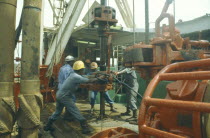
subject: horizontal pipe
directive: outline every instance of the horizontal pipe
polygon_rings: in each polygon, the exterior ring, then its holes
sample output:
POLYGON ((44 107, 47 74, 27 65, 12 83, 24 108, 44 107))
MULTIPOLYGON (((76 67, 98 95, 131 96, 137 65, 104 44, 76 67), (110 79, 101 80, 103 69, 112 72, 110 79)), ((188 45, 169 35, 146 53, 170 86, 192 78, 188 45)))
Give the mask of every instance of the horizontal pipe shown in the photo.
POLYGON ((172 73, 166 73, 160 74, 160 80, 206 80, 210 79, 210 71, 198 71, 196 72, 188 72, 172 73))
POLYGON ((160 130, 154 128, 148 127, 144 125, 142 126, 141 126, 140 130, 141 132, 139 133, 143 133, 142 132, 151 136, 156 136, 162 138, 186 138, 182 136, 181 136, 171 133, 170 133, 160 130))
POLYGON ((179 109, 180 110, 185 110, 192 111, 205 112, 210 113, 210 103, 206 103, 198 102, 189 101, 173 100, 162 99, 150 98, 145 98, 145 101, 143 101, 147 104, 145 105, 151 105, 160 107, 175 108, 179 109))

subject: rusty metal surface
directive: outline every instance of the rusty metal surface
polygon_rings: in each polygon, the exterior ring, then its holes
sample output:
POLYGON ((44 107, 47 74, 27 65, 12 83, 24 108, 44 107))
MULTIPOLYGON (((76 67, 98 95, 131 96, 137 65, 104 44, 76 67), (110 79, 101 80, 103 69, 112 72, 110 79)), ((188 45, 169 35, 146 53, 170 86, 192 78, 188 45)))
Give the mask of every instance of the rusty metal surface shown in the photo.
MULTIPOLYGON (((201 68, 210 65, 210 59, 203 59, 205 60, 192 61, 179 63, 175 63, 167 66, 158 73, 153 79, 148 86, 145 93, 141 106, 139 113, 139 127, 140 137, 145 138, 148 134, 155 136, 164 137, 173 133, 179 136, 174 137, 192 137, 201 138, 200 121, 200 112, 210 112, 210 103, 202 103, 202 99, 206 88, 206 82, 199 82, 199 84, 195 81, 189 80, 191 81, 183 81, 177 84, 174 81, 174 84, 169 84, 168 88, 168 92, 172 94, 172 91, 176 91, 172 96, 168 95, 165 99, 159 99, 151 98, 157 84, 162 80, 167 78, 166 76, 170 76, 170 74, 174 77, 176 73, 168 73, 171 72, 182 69, 201 68), (176 118, 181 115, 182 116, 192 116, 192 122, 191 127, 183 126, 178 126, 181 124, 177 124, 177 120, 176 118), (151 117, 156 113, 157 113, 153 121, 153 126, 151 123, 151 117), (161 126, 168 131, 162 132, 160 126, 161 126), (193 89, 188 88, 193 84, 195 85, 193 89), (172 99, 174 95, 176 98, 176 100, 172 99), (162 74, 166 77, 161 78, 162 74), (152 126, 156 128, 151 129, 152 126), (154 120, 157 120, 156 123, 154 120)), ((177 73, 177 76, 173 80, 177 79, 178 80, 185 79, 183 80, 188 80, 187 77, 191 79, 199 80, 206 79, 210 79, 209 71, 199 71, 195 72, 177 73)))
POLYGON ((191 40, 188 38, 182 38, 180 34, 180 31, 175 28, 174 18, 172 14, 167 13, 167 11, 171 2, 170 0, 166 0, 166 1, 161 14, 157 19, 155 23, 155 27, 156 37, 152 39, 149 45, 146 45, 142 43, 136 44, 132 46, 129 46, 125 51, 124 57, 125 61, 125 66, 129 67, 134 66, 137 70, 141 72, 141 77, 142 75, 145 80, 146 78, 147 74, 149 78, 153 78, 157 73, 157 71, 152 69, 154 68, 152 67, 157 67, 164 68, 164 66, 168 65, 175 62, 185 61, 208 58, 210 57, 209 50, 210 44, 209 42, 204 40, 196 41, 191 40), (167 17, 169 24, 167 27, 164 23, 162 27, 160 27, 161 21, 167 17), (140 59, 139 56, 144 56, 140 59), (149 69, 149 74, 148 72, 149 69))
POLYGON ((135 132, 126 128, 118 127, 117 128, 113 128, 109 129, 106 130, 96 134, 90 137, 93 138, 102 138, 106 137, 115 138, 137 138, 138 136, 139 135, 135 132))

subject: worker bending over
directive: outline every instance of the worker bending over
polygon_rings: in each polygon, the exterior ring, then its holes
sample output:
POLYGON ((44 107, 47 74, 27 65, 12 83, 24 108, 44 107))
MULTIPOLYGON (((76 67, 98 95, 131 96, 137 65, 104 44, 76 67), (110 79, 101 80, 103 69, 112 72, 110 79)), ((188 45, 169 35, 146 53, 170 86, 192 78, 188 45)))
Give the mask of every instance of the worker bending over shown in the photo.
POLYGON ((62 112, 63 108, 66 107, 67 111, 77 120, 79 121, 82 129, 82 133, 87 134, 85 133, 90 133, 91 131, 88 126, 86 120, 80 112, 78 108, 76 107, 75 103, 72 99, 72 95, 75 93, 78 88, 79 84, 82 83, 93 82, 98 80, 97 78, 89 79, 81 76, 83 73, 85 66, 84 68, 84 63, 81 61, 76 61, 73 66, 74 72, 71 73, 58 91, 57 90, 56 97, 56 109, 54 113, 49 117, 47 124, 44 128, 45 131, 51 130, 51 131, 53 130, 52 125, 52 124, 59 116, 62 112))
MULTIPOLYGON (((110 107, 110 111, 114 112, 118 112, 114 109, 113 103, 114 103, 112 99, 110 97, 108 92, 107 90, 104 94, 106 102, 109 103, 110 107)), ((91 97, 90 102, 91 108, 90 112, 93 113, 94 109, 95 101, 96 101, 96 97, 98 93, 98 91, 91 91, 91 97)), ((97 72, 98 64, 96 62, 92 62, 90 65, 90 72, 86 75, 92 75, 92 74, 97 72)))

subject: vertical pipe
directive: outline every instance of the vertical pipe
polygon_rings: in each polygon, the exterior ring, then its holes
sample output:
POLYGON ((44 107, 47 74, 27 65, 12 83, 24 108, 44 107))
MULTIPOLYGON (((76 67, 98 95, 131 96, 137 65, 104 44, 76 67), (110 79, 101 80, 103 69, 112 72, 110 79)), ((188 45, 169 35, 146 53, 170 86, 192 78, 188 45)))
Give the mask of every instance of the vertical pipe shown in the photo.
MULTIPOLYGON (((106 67, 107 55, 107 39, 104 33, 106 32, 104 30, 105 26, 100 24, 98 30, 98 32, 100 40, 100 71, 106 71, 106 67)), ((105 113, 105 105, 104 92, 100 92, 100 118, 102 119, 105 113)))
POLYGON ((40 93, 39 67, 40 63, 40 34, 41 16, 42 0, 24 0, 23 14, 22 27, 23 36, 22 43, 22 51, 21 74, 21 93, 18 98, 19 99, 20 107, 19 115, 18 119, 18 123, 21 128, 21 137, 24 138, 38 138, 38 128, 40 124, 40 108, 42 104, 43 100, 42 101, 42 96, 40 93))
POLYGON ((176 22, 175 18, 176 20, 176 8, 175 10, 176 7, 175 0, 174 1, 173 5, 174 3, 173 7, 174 5, 173 11, 174 9, 173 13, 174 11, 174 25, 176 22))
POLYGON ((133 0, 133 29, 134 41, 134 45, 135 43, 136 38, 135 31, 135 0, 133 0))
POLYGON ((149 5, 148 0, 145 0, 145 43, 148 44, 149 44, 149 5))
POLYGON ((15 105, 13 97, 14 95, 13 89, 14 81, 14 56, 15 36, 15 25, 16 7, 17 1, 15 0, 9 0, 11 1, 5 0, 1 0, 0 3, 0 31, 1 29, 0 38, 0 102, 0 137, 3 138, 10 138, 10 137, 14 123, 15 109, 15 105))
POLYGON ((101 5, 106 6, 107 6, 107 0, 101 0, 101 5))

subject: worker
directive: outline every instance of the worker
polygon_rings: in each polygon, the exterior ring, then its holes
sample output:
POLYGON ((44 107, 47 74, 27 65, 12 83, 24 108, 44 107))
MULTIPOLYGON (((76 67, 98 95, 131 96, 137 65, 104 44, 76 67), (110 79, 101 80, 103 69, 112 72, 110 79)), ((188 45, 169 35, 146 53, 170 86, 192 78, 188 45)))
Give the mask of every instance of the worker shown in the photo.
MULTIPOLYGON (((64 82, 72 72, 74 72, 74 70, 72 68, 73 64, 75 60, 75 58, 73 56, 69 55, 65 58, 65 64, 60 68, 58 78, 58 88, 59 90, 62 86, 64 82)), ((65 109, 65 112, 63 116, 63 119, 68 121, 72 121, 74 120, 71 114, 65 109)), ((76 101, 76 97, 73 93, 72 95, 72 99, 75 103, 76 101)))
POLYGON ((137 77, 136 73, 135 72, 132 68, 126 68, 118 72, 116 72, 116 75, 124 74, 125 82, 130 88, 126 87, 126 111, 125 113, 121 113, 122 116, 128 116, 132 115, 130 113, 131 111, 129 110, 132 110, 133 114, 131 118, 127 119, 127 121, 137 121, 137 108, 136 104, 137 100, 137 94, 139 86, 138 84, 137 77))
POLYGON ((59 81, 58 85, 58 89, 60 89, 62 85, 67 78, 70 74, 71 73, 75 71, 72 69, 72 64, 73 66, 74 60, 75 60, 73 56, 69 55, 65 58, 65 63, 60 69, 58 77, 58 83, 59 81))
MULTIPOLYGON (((109 103, 110 107, 110 111, 114 112, 118 112, 114 109, 113 103, 114 103, 112 99, 110 97, 108 92, 107 90, 104 94, 106 102, 109 103)), ((91 98, 90 102, 91 108, 90 112, 93 113, 94 111, 94 107, 96 99, 97 93, 99 92, 95 91, 91 91, 91 98)), ((90 72, 86 75, 91 75, 95 72, 97 72, 98 64, 96 62, 92 62, 90 65, 90 72)))
POLYGON ((86 134, 91 132, 90 128, 89 128, 85 118, 83 116, 78 109, 72 99, 72 95, 76 92, 80 83, 93 82, 99 80, 96 78, 89 79, 81 76, 83 74, 84 70, 85 67, 83 62, 81 61, 76 61, 73 66, 74 72, 72 72, 64 82, 59 90, 57 91, 56 96, 56 109, 54 113, 50 116, 46 125, 44 128, 45 131, 49 131, 47 130, 53 131, 52 124, 59 116, 62 112, 63 108, 66 107, 67 111, 72 114, 72 115, 75 119, 79 121, 82 129, 82 133, 86 134))
POLYGON ((86 75, 91 72, 90 66, 91 62, 91 60, 90 59, 86 59, 85 61, 85 65, 84 74, 86 75))

